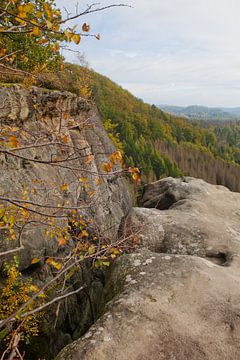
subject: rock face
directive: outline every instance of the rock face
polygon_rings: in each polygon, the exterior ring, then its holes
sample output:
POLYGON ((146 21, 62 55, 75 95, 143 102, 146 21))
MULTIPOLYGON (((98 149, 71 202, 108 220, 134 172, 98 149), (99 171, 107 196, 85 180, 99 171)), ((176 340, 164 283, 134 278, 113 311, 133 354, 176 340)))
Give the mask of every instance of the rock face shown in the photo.
MULTIPOLYGON (((0 117, 1 126, 18 127, 23 141, 31 143, 41 143, 40 134, 44 141, 53 141, 56 137, 60 126, 64 135, 68 141, 64 149, 52 145, 24 150, 17 154, 35 159, 36 163, 19 158, 15 158, 6 154, 0 155, 1 176, 0 181, 1 196, 20 198, 24 191, 28 192, 27 196, 33 201, 39 203, 61 204, 63 200, 73 206, 77 206, 81 209, 83 214, 90 214, 98 228, 108 236, 112 238, 116 237, 122 217, 126 215, 131 207, 132 203, 131 195, 126 182, 122 177, 112 176, 104 178, 97 184, 98 174, 102 172, 102 164, 107 161, 108 157, 115 149, 112 143, 104 129, 95 106, 71 93, 55 91, 49 91, 33 88, 28 91, 16 86, 9 87, 0 86, 0 104, 5 105, 1 108, 0 117), (65 164, 70 167, 80 169, 75 171, 65 167, 50 166, 36 161, 40 159, 46 161, 57 158, 58 156, 70 158, 65 164), (71 146, 80 149, 77 160, 70 160, 74 158, 71 146), (79 182, 80 178, 87 179, 87 192, 79 182), (61 191, 61 186, 66 183, 68 187, 66 191, 61 191), (91 193, 91 197, 87 193, 91 193)), ((23 236, 23 243, 24 249, 21 254, 20 265, 23 270, 31 264, 31 258, 49 255, 56 251, 56 242, 48 239, 40 229, 32 229, 23 236)), ((0 245, 3 250, 6 244, 4 240, 0 245)), ((120 168, 116 166, 116 170, 120 168)))
POLYGON ((105 289, 106 312, 90 329, 83 338, 69 345, 57 356, 57 360, 106 360, 111 359, 146 360, 184 360, 188 359, 199 360, 236 360, 240 358, 240 279, 239 275, 240 265, 240 194, 231 192, 223 187, 210 185, 201 180, 191 178, 177 179, 168 178, 149 185, 145 188, 142 204, 151 208, 134 208, 127 220, 127 224, 139 229, 142 246, 137 252, 125 255, 118 259, 112 268, 105 289))
MULTIPOLYGON (((6 153, 0 155, 1 174, 0 179, 0 196, 21 199, 23 195, 32 202, 57 206, 64 203, 72 207, 78 207, 83 216, 90 217, 98 230, 112 240, 116 238, 122 218, 128 213, 132 205, 132 199, 128 184, 124 178, 117 176, 107 176, 99 179, 99 174, 103 172, 102 165, 115 149, 112 143, 104 129, 95 106, 76 96, 67 92, 51 91, 35 88, 26 90, 16 86, 0 86, 0 130, 9 127, 20 140, 18 146, 29 143, 40 144, 47 141, 51 142, 56 140, 61 130, 67 146, 49 146, 28 148, 17 152, 20 157, 12 157, 6 153), (39 160, 48 161, 59 157, 66 158, 67 162, 60 164, 65 166, 51 166, 39 160), (24 157, 35 159, 35 162, 24 159, 24 157), (72 151, 77 148, 77 153, 72 151)), ((104 282, 102 274, 90 271, 86 265, 81 273, 74 279, 73 290, 84 281, 87 285, 86 291, 70 298, 61 309, 54 329, 56 306, 46 316, 44 335, 38 338, 32 349, 36 350, 31 359, 36 358, 36 353, 40 357, 45 358, 47 352, 51 359, 63 346, 82 335, 95 320, 98 312, 98 301, 103 290, 104 282)), ((33 277, 40 287, 52 276, 51 272, 43 267, 39 268, 31 265, 32 258, 46 258, 50 256, 62 256, 64 250, 58 246, 57 239, 46 236, 45 227, 40 225, 30 225, 26 227, 22 236, 23 250, 18 253, 20 262, 20 269, 26 277, 33 277)), ((19 246, 13 241, 6 242, 6 234, 1 230, 0 235, 0 252, 19 246)), ((66 253, 73 245, 70 239, 66 253)), ((44 208, 38 207, 37 210, 44 212, 44 208)), ((120 166, 116 165, 115 170, 119 170, 120 166)))

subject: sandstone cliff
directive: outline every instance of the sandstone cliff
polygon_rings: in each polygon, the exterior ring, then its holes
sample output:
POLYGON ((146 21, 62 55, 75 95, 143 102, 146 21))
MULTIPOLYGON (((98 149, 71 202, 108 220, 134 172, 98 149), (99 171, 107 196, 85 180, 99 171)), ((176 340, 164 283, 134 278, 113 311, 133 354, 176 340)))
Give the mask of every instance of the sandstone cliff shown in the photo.
MULTIPOLYGON (((18 133, 19 147, 23 144, 39 144, 56 139, 60 126, 64 131, 64 135, 68 140, 65 147, 53 145, 26 148, 20 151, 14 151, 17 157, 1 152, 0 159, 1 174, 0 179, 0 196, 16 199, 22 199, 24 195, 28 201, 38 204, 49 204, 56 207, 63 202, 71 207, 78 207, 82 214, 92 219, 96 229, 111 239, 116 238, 121 219, 129 212, 132 202, 130 191, 125 179, 120 176, 105 176, 99 181, 98 174, 102 172, 102 164, 115 149, 111 141, 108 137, 99 118, 96 107, 73 94, 65 92, 50 91, 33 88, 28 90, 15 86, 0 86, 0 108, 1 136, 4 128, 8 126, 18 133), (60 166, 50 166, 47 161, 59 157, 68 159, 60 166), (78 149, 78 157, 72 155, 73 147, 78 149), (63 192, 62 184, 68 184, 63 192)), ((85 268, 82 274, 76 275, 74 286, 84 280, 88 286, 85 292, 70 298, 61 309, 57 323, 54 329, 55 307, 48 312, 44 321, 43 332, 36 341, 34 352, 30 357, 52 355, 58 351, 66 344, 79 337, 93 322, 98 311, 97 303, 102 291, 104 283, 103 276, 85 268)), ((22 250, 18 253, 20 262, 20 269, 26 278, 33 277, 40 286, 53 276, 41 261, 37 266, 32 266, 31 262, 33 258, 46 258, 50 256, 62 256, 64 251, 67 253, 73 245, 70 240, 66 250, 59 247, 55 237, 46 236, 44 224, 28 224, 22 235, 22 250)), ((17 241, 6 241, 6 233, 1 230, 0 239, 0 252, 5 251, 18 246, 17 241)), ((46 212, 45 207, 33 206, 36 211, 46 212)))

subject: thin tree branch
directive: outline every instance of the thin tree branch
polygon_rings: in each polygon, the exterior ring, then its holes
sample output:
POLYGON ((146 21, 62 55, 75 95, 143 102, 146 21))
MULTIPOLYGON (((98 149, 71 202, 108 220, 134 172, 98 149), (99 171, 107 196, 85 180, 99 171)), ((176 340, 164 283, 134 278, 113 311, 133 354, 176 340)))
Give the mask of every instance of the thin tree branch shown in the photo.
POLYGON ((33 310, 32 310, 21 315, 20 316, 21 319, 25 318, 28 316, 34 315, 36 313, 41 311, 47 307, 48 307, 56 302, 58 302, 68 297, 78 293, 82 290, 86 288, 87 286, 88 285, 83 285, 78 289, 74 291, 68 293, 57 297, 33 310))
POLYGON ((71 20, 77 19, 78 18, 82 16, 88 15, 89 14, 106 10, 111 8, 118 7, 127 7, 132 8, 132 6, 125 4, 114 4, 106 6, 100 8, 92 9, 94 6, 99 5, 100 5, 100 3, 96 3, 91 5, 90 5, 86 10, 81 13, 75 15, 71 17, 69 17, 59 22, 59 24, 63 24, 71 20))

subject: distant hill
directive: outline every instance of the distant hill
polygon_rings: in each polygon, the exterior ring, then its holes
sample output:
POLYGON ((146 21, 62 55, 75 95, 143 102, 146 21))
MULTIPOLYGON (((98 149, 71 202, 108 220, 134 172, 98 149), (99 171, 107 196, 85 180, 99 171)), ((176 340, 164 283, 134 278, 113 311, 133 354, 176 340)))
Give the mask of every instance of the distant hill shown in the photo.
POLYGON ((177 106, 161 105, 156 106, 164 111, 173 115, 180 116, 193 120, 217 121, 229 121, 240 120, 240 107, 234 108, 229 108, 219 107, 213 108, 204 106, 194 105, 185 107, 177 106))

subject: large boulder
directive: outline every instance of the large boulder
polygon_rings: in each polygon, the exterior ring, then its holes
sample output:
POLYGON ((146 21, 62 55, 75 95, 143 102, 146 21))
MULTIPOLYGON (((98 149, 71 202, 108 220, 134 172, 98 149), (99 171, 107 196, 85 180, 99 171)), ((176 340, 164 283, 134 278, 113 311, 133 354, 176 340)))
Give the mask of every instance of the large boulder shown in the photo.
POLYGON ((116 359, 141 360, 145 359, 154 360, 205 360, 236 360, 240 358, 240 279, 239 275, 240 265, 240 249, 239 245, 240 235, 240 194, 232 193, 223 187, 210 185, 201 180, 191 178, 175 179, 168 178, 149 185, 145 190, 142 203, 156 207, 165 192, 175 200, 163 210, 144 208, 134 208, 127 219, 125 226, 137 230, 143 246, 137 252, 124 255, 116 261, 107 280, 104 299, 106 303, 105 313, 82 338, 69 345, 57 356, 57 360, 101 360, 116 359))
POLYGON ((234 254, 239 254, 240 250, 240 194, 232 192, 223 186, 211 185, 200 179, 187 177, 182 179, 167 178, 145 186, 143 198, 141 202, 145 208, 134 208, 129 216, 128 221, 136 227, 142 226, 142 231, 140 231, 140 236, 144 244, 153 250, 159 252, 177 254, 185 254, 209 257, 216 261, 221 263, 230 261, 234 254), (165 209, 160 211, 157 209, 165 209))

